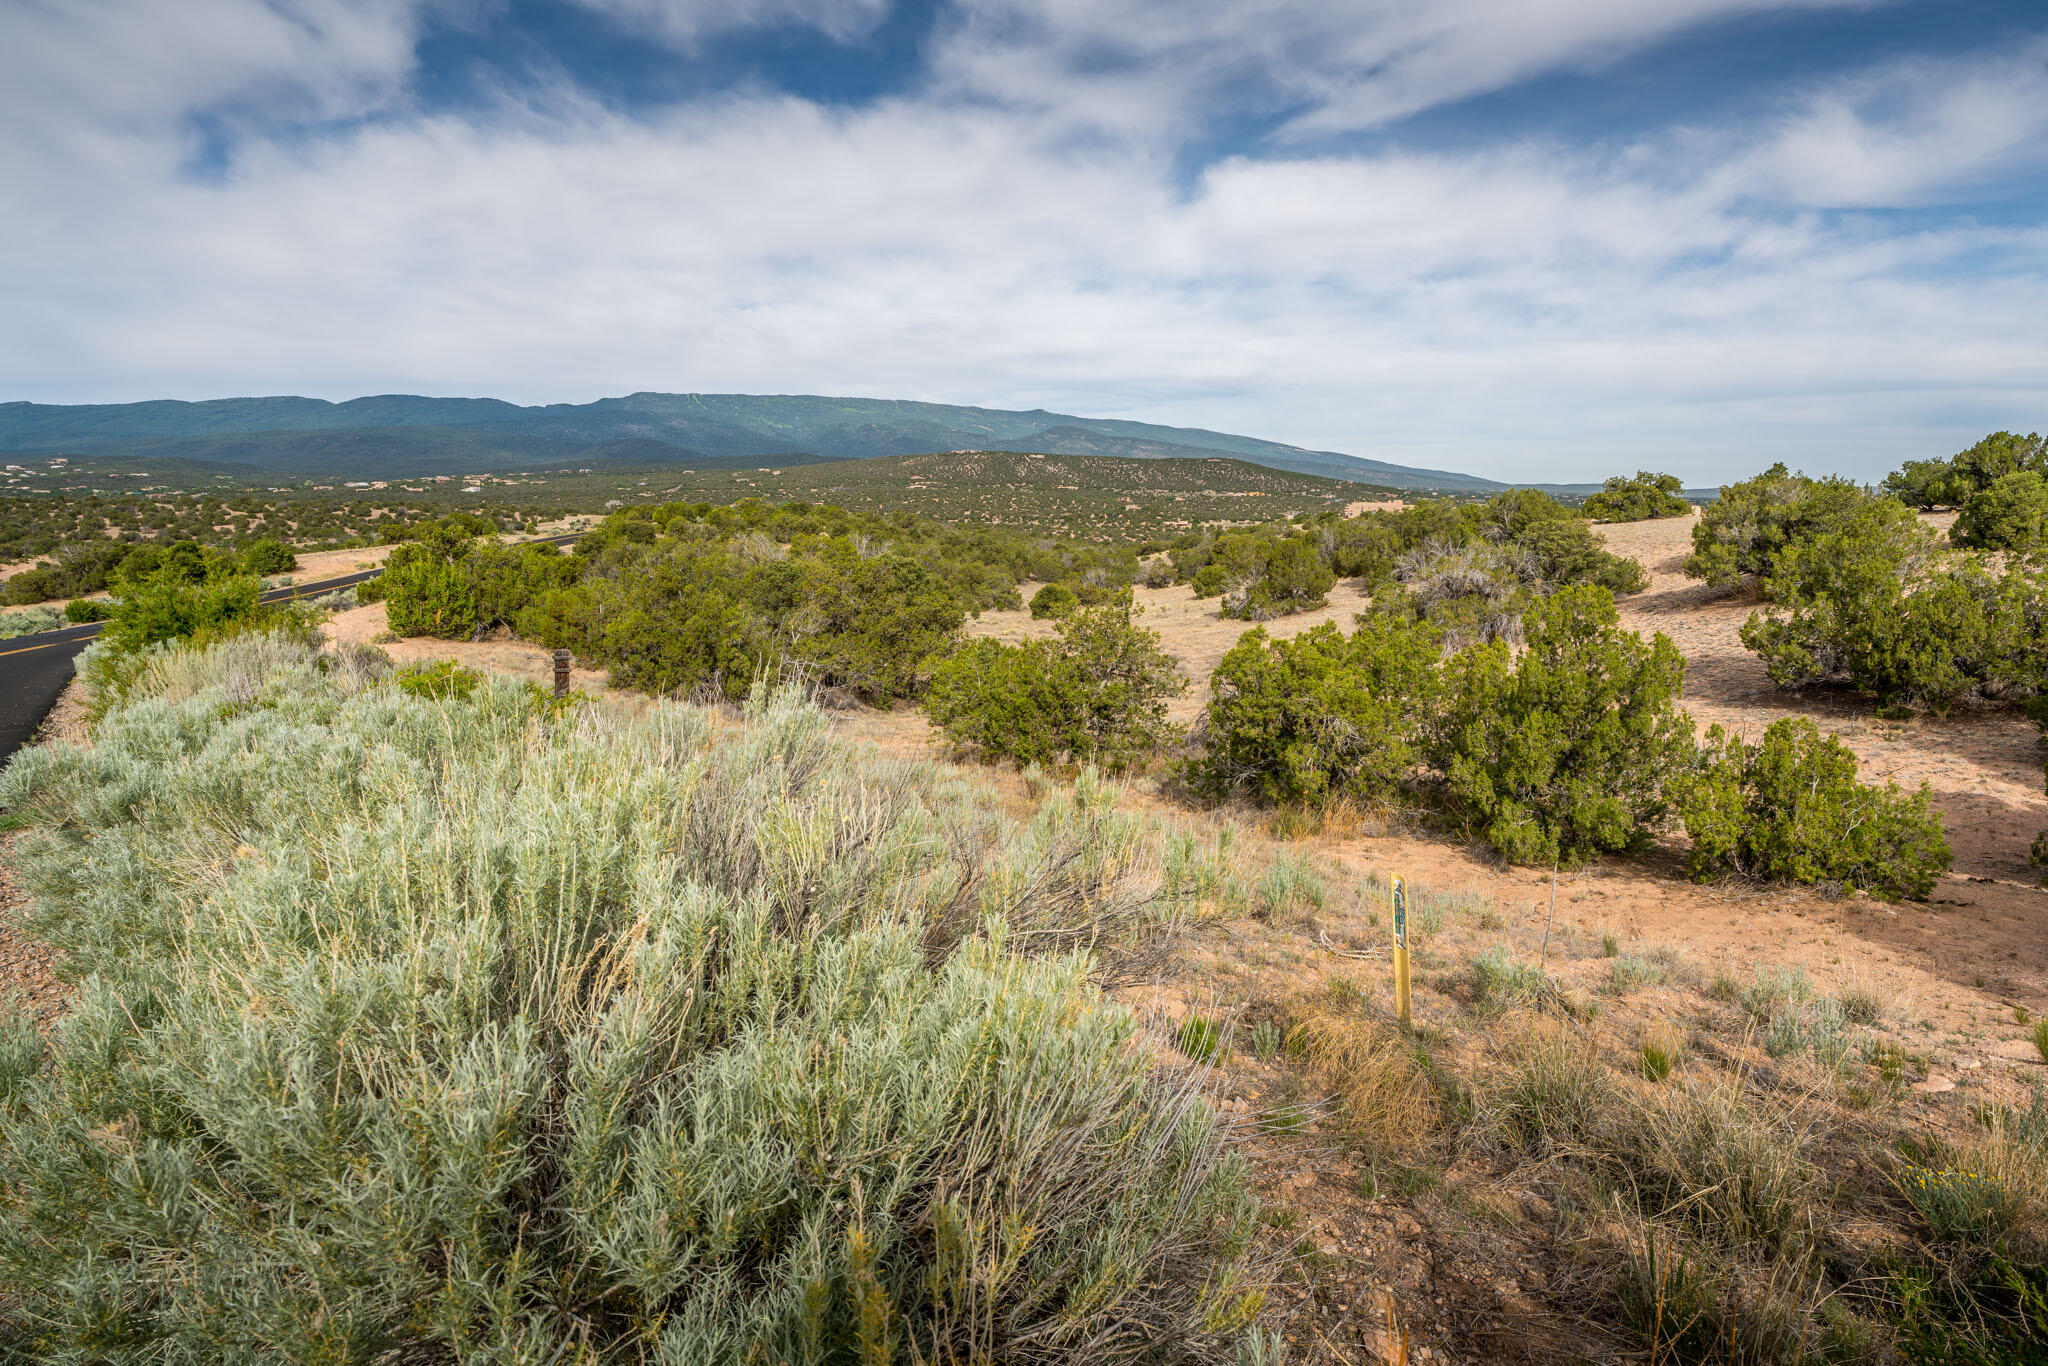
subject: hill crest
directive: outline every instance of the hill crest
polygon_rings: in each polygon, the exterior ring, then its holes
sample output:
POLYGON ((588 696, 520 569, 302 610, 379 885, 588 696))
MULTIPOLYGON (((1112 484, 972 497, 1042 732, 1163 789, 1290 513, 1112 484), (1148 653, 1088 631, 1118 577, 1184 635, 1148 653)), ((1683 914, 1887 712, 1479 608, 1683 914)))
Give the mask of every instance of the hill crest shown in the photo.
POLYGON ((496 399, 377 395, 337 402, 292 396, 98 405, 0 404, 0 451, 124 455, 243 465, 275 475, 377 477, 620 462, 619 443, 630 443, 632 463, 741 468, 966 450, 1159 459, 1233 457, 1271 469, 1409 490, 1485 492, 1508 485, 1455 472, 1415 468, 1215 431, 1033 410, 1007 410, 898 400, 798 395, 698 394, 643 392, 580 404, 518 405, 496 399))

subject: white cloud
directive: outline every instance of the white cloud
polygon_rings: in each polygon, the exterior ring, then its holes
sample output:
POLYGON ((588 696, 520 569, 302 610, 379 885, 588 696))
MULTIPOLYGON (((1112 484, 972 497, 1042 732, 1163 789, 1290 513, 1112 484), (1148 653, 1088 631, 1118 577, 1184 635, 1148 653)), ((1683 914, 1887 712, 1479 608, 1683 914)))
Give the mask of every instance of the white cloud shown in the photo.
POLYGON ((842 41, 860 37, 875 28, 888 14, 890 0, 574 0, 577 4, 686 47, 714 34, 779 25, 811 27, 842 41))
POLYGON ((1911 206, 1933 195, 2016 166, 2037 165, 2048 130, 2048 41, 1966 61, 1949 60, 1901 64, 1836 82, 1792 106, 1753 155, 1728 166, 1728 186, 1783 202, 1822 207, 1911 206))
POLYGON ((1632 50, 1717 19, 1764 11, 1873 7, 1889 0, 1344 0, 963 0, 935 56, 940 72, 960 89, 997 95, 1023 105, 1071 110, 1128 128, 1166 117, 1194 120, 1244 103, 1291 114, 1297 132, 1366 128, 1555 69, 1594 67, 1632 50))
MULTIPOLYGON (((756 94, 629 118, 562 98, 545 118, 382 117, 315 143, 248 143, 223 180, 183 178, 152 124, 100 132, 108 160, 39 170, 34 195, 0 198, 0 367, 23 397, 84 400, 252 392, 467 392, 544 402, 647 389, 857 393, 1146 417, 1511 477, 1584 478, 1651 463, 1703 479, 1739 476, 1775 458, 1869 475, 2047 407, 2048 229, 1948 225, 1904 231, 1859 206, 1939 202, 1955 175, 2041 160, 2024 139, 2037 95, 2011 53, 1934 77, 1916 66, 1810 94, 1750 128, 1684 131, 1614 153, 1509 141, 1461 153, 1242 157, 1211 166, 1189 191, 1174 179, 1166 103, 1142 98, 1147 76, 1082 82, 1106 101, 1048 108, 925 92, 851 112, 756 94), (1120 98, 1153 111, 1129 124, 1104 111, 1120 98)), ((346 106, 360 90, 402 79, 404 55, 366 42, 298 86, 346 106)), ((241 91, 299 68, 246 55, 210 88, 241 91)))

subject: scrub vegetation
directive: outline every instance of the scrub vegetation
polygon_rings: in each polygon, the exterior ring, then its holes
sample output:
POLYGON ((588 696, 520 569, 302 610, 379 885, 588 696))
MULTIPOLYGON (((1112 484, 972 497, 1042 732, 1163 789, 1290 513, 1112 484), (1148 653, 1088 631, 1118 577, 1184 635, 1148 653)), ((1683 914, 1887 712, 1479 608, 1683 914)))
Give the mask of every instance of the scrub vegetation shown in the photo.
POLYGON ((748 498, 617 507, 572 549, 502 543, 494 517, 420 519, 368 589, 410 661, 321 642, 312 612, 258 609, 255 588, 290 545, 149 544, 109 570, 108 636, 85 657, 94 742, 30 749, 0 779, 16 870, 72 994, 54 1029, 0 1021, 0 1339, 26 1360, 578 1360, 588 1362, 1222 1362, 1405 1360, 1410 1327, 1464 1359, 2025 1365, 2048 1339, 2048 1048, 2025 975, 1950 944, 1914 1001, 1845 952, 1880 933, 1889 974, 1986 865, 1943 826, 1954 788, 1889 782, 1864 739, 1986 715, 2030 745, 2021 709, 2048 722, 2048 594, 2039 439, 2001 435, 1868 488, 1776 468, 1725 489, 1693 525, 1630 527, 1687 511, 1670 475, 1617 478, 1578 511, 1530 490, 1357 513, 1320 490, 1282 515, 1111 531, 1107 503, 1045 522, 748 498), (1670 601, 1710 605, 1754 696, 1813 689, 1823 714, 1696 728, 1679 645, 1653 627, 1670 601), (438 656, 502 634, 574 655, 647 698, 565 698, 438 656), (1389 875, 1420 848, 1475 880, 1408 887, 1413 1020, 1397 1019, 1387 978, 1389 875), (1720 927, 1769 920, 1769 941, 1667 943, 1642 927, 1659 897, 1720 927), (1015 772, 888 758, 851 737, 886 730, 1015 772), (1997 1003, 1997 1027, 1965 1036, 1947 996, 1997 1003), (1818 922, 1813 957, 1787 960, 1794 908, 1818 922), (1689 588, 1664 557, 1690 533, 1689 588))
POLYGON ((1602 522, 1628 522, 1687 515, 1693 506, 1680 496, 1684 484, 1677 476, 1640 470, 1634 477, 1618 476, 1608 478, 1600 491, 1588 497, 1580 507, 1585 516, 1602 522))
MULTIPOLYGON (((150 556, 179 544, 232 552, 258 575, 291 573, 298 552, 380 544, 401 538, 412 527, 433 519, 439 510, 423 504, 364 500, 332 501, 315 496, 281 497, 249 493, 118 497, 0 497, 0 561, 34 561, 0 583, 0 605, 37 603, 107 591, 131 556, 142 558, 127 574, 133 578, 150 556)), ((500 507, 486 514, 470 513, 492 532, 518 529, 531 518, 500 507)))
POLYGON ((794 693, 756 693, 739 725, 677 703, 617 716, 500 681, 430 696, 396 686, 374 652, 323 653, 287 635, 256 632, 205 651, 155 647, 88 747, 41 748, 9 767, 0 799, 33 825, 19 862, 78 997, 52 1040, 10 1024, 0 1069, 0 1336, 34 1360, 561 1358, 599 1362, 1232 1361, 1261 1309, 1253 1200, 1193 1072, 1148 1056, 1132 1014, 1103 1000, 1096 982, 1186 913, 1144 870, 1143 830, 1087 781, 1011 832, 932 766, 868 762, 828 737, 826 718, 794 693))

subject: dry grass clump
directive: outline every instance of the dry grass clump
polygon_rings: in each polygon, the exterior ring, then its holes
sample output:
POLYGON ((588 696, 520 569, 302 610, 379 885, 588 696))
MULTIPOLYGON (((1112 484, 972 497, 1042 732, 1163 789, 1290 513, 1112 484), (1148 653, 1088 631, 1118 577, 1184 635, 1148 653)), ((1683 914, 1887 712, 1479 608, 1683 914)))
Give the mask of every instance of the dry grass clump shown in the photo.
POLYGON ((39 932, 61 949, 80 992, 47 1048, 17 1029, 0 1044, 0 1339, 29 1360, 570 1360, 586 1362, 1230 1361, 1262 1298, 1246 1256, 1257 1212, 1191 1069, 1158 1071, 1131 1015, 1101 1001, 1093 955, 1151 934, 1150 857, 1103 790, 1083 785, 1024 832, 1003 833, 939 769, 859 760, 796 695, 758 695, 741 726, 686 707, 563 709, 507 683, 434 700, 259 636, 193 659, 155 658, 89 748, 27 751, 0 781, 0 799, 37 822, 23 849, 39 932))
POLYGON ((1867 969, 1851 969, 1843 975, 1834 999, 1838 1001, 1847 1020, 1858 1025, 1869 1026, 1879 1024, 1891 1013, 1886 996, 1874 975, 1867 969))
POLYGON ((1618 1108, 1605 1128, 1606 1146, 1633 1199, 1647 1218, 1680 1220, 1732 1248, 1773 1253, 1810 1246, 1825 1191, 1814 1153, 1812 1113, 1799 1107, 1755 1102, 1745 1092, 1740 1074, 1718 1074, 1666 1087, 1618 1108))
POLYGON ((1565 1023, 1541 1022, 1507 1045, 1475 1080, 1477 1112, 1470 1140, 1506 1151, 1521 1182, 1542 1169, 1561 1193, 1560 1203, 1596 1216, 1583 1235, 1598 1267, 1588 1284, 1609 1286, 1615 1315, 1637 1333, 1660 1362, 1801 1361, 1828 1342, 1862 1331, 1861 1321, 1829 1309, 1820 1250, 1833 1196, 1819 1152, 1819 1112, 1811 1106, 1751 1091, 1741 1074, 1680 1069, 1691 1045, 1684 1029, 1668 1021, 1645 1027, 1638 1037, 1634 1078, 1609 1066, 1592 1036, 1565 1023))
MULTIPOLYGON (((1593 1039, 1569 1027, 1545 1023, 1524 1033, 1493 1072, 1480 1080, 1482 1132, 1525 1152, 1560 1154, 1605 1180, 1626 1212, 1652 1220, 1679 1220, 1734 1247, 1778 1249, 1808 1242, 1815 1204, 1822 1191, 1812 1149, 1811 1118, 1795 1107, 1759 1104, 1746 1094, 1740 1074, 1705 1075, 1647 1088, 1626 1085, 1601 1058, 1593 1039)), ((1662 1057, 1664 1079, 1685 1046, 1669 1026, 1645 1031, 1641 1057, 1662 1057)))
POLYGON ((1664 980, 1665 970, 1662 964, 1649 957, 1634 955, 1618 955, 1610 963, 1605 989, 1612 995, 1623 996, 1643 987, 1657 985, 1664 980))
POLYGON ((1389 1024, 1367 1017, 1352 1006, 1324 993, 1298 998, 1288 1006, 1291 1024, 1286 1047, 1300 1059, 1316 1087, 1337 1099, 1336 1112, 1347 1132, 1375 1153, 1402 1155, 1434 1140, 1443 1120, 1437 1093, 1426 1059, 1415 1043, 1389 1024))
POLYGON ((1531 1153, 1576 1148, 1593 1135, 1617 1101, 1613 1079, 1590 1039, 1579 1032, 1550 1022, 1539 1022, 1516 1035, 1502 1059, 1478 1079, 1477 1135, 1531 1153))

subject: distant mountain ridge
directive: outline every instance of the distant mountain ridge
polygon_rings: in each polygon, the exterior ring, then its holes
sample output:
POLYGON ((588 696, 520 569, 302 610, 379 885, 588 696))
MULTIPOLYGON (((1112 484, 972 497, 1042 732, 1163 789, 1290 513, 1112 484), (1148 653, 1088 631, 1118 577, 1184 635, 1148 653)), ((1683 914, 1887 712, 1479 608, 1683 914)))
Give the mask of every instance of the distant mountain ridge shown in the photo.
MULTIPOLYGON (((97 405, 0 404, 0 452, 106 454, 239 465, 284 476, 376 478, 558 465, 753 468, 959 450, 1156 458, 1234 457, 1272 468, 1399 489, 1469 492, 1497 491, 1510 485, 1456 472, 1415 468, 1214 431, 1031 410, 1017 411, 894 400, 793 395, 674 394, 645 392, 583 404, 522 406, 495 399, 381 395, 336 402, 291 396, 97 405)), ((1584 491, 1596 486, 1553 485, 1561 491, 1584 491)))

